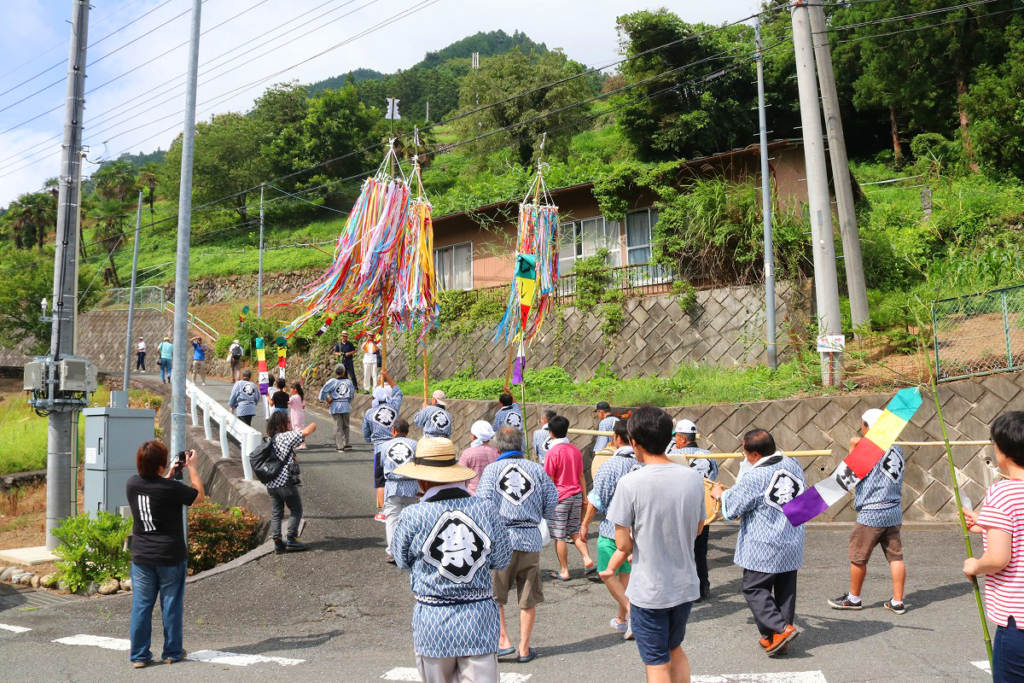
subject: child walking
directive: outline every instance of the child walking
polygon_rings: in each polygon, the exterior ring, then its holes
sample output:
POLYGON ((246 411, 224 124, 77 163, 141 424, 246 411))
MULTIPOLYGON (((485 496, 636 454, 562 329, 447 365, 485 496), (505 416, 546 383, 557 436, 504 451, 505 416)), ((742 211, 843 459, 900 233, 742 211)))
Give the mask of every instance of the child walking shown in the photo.
MULTIPOLYGON (((302 431, 306 426, 304 410, 305 409, 304 396, 304 392, 300 382, 296 382, 291 385, 291 395, 289 399, 289 414, 290 420, 293 430, 302 431)), ((306 449, 306 443, 301 443, 296 450, 302 450, 306 449)))
POLYGON ((992 674, 994 683, 1024 680, 1024 601, 1024 560, 1021 556, 1018 540, 1024 531, 1024 425, 1024 412, 1011 412, 999 416, 990 427, 997 467, 1009 477, 995 483, 989 488, 980 511, 963 510, 972 532, 984 534, 984 554, 979 558, 970 558, 964 561, 963 570, 967 577, 985 575, 985 606, 988 619, 997 625, 994 642, 992 674))

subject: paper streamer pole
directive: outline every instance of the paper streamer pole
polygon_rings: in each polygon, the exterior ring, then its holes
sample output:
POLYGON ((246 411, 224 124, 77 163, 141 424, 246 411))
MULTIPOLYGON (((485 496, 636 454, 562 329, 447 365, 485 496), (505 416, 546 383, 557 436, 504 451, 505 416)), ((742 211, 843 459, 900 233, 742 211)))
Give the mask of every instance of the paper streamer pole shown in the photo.
POLYGON ((887 405, 885 411, 847 457, 841 462, 831 476, 819 482, 783 505, 783 511, 793 526, 799 526, 819 515, 850 492, 879 462, 920 407, 922 402, 920 388, 901 389, 887 405))
POLYGON ((279 336, 276 341, 278 352, 278 364, 279 372, 278 377, 283 380, 285 377, 287 350, 287 340, 284 336, 279 336))
POLYGON ((267 402, 269 387, 269 376, 266 358, 266 352, 264 338, 255 338, 255 344, 257 359, 258 385, 261 394, 264 398, 264 407, 269 417, 269 410, 267 402))
POLYGON ((398 251, 397 275, 392 298, 388 306, 388 318, 394 329, 408 333, 412 332, 416 326, 420 325, 419 342, 423 340, 429 329, 435 325, 440 314, 439 295, 436 275, 433 245, 432 205, 425 198, 420 176, 419 158, 414 156, 412 179, 415 183, 417 195, 410 203, 406 222, 403 227, 402 242, 398 251))

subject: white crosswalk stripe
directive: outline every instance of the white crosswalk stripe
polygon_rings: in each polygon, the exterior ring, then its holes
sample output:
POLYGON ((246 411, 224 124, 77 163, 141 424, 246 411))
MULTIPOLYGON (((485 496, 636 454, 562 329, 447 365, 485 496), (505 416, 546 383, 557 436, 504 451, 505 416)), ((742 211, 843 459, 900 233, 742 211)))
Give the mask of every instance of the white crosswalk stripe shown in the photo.
MULTIPOLYGON (((408 667, 398 667, 385 672, 381 677, 383 680, 405 682, 419 682, 422 680, 416 668, 408 667)), ((526 683, 532 677, 530 674, 512 673, 500 673, 500 683, 526 683)))
MULTIPOLYGON (((255 664, 268 663, 277 664, 281 666, 293 666, 302 663, 306 660, 253 654, 247 654, 227 652, 212 650, 202 650, 187 654, 186 658, 190 661, 229 665, 234 666, 247 666, 255 664)), ((120 651, 130 651, 130 640, 83 634, 79 634, 74 636, 56 639, 52 642, 76 646, 89 646, 120 651)))
POLYGON ((9 631, 15 633, 22 633, 27 632, 32 630, 32 629, 25 627, 11 625, 5 624, 0 623, 0 630, 4 630, 9 631))
POLYGON ((695 675, 691 677, 691 683, 828 683, 821 671, 798 672, 737 674, 707 675, 695 675))
POLYGON ((974 666, 978 668, 987 673, 991 673, 991 668, 990 664, 986 659, 981 661, 977 661, 971 662, 974 666))

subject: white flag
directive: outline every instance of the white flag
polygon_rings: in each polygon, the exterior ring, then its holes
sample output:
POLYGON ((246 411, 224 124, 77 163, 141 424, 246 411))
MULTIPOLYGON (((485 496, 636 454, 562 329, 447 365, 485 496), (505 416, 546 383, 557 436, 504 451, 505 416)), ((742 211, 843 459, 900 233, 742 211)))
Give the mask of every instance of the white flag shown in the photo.
POLYGON ((401 119, 398 107, 400 100, 396 98, 387 98, 388 103, 386 117, 387 120, 397 120, 401 119))

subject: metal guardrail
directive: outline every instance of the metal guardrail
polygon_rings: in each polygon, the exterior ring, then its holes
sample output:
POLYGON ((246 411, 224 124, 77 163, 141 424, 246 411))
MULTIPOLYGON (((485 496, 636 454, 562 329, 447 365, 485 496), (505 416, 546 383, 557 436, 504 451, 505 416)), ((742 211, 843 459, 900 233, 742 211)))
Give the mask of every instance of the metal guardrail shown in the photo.
POLYGON ((191 403, 191 417, 193 426, 199 426, 199 411, 203 410, 202 422, 205 432, 205 437, 208 442, 214 442, 213 431, 213 422, 218 425, 220 447, 223 459, 230 459, 230 448, 229 435, 239 443, 245 480, 254 480, 249 457, 253 450, 261 444, 263 436, 259 431, 245 424, 228 409, 199 389, 190 381, 186 380, 186 395, 191 403))
POLYGON ((941 382, 1024 369, 1024 286, 1017 286, 935 301, 932 305, 933 341, 937 381, 941 382))
MULTIPOLYGON (((163 312, 165 308, 164 288, 155 286, 138 286, 136 290, 135 309, 150 309, 163 312)), ((129 306, 130 288, 116 288, 104 292, 96 307, 109 310, 127 310, 129 306)))
MULTIPOLYGON (((195 328, 201 331, 215 341, 220 337, 220 333, 210 325, 194 314, 190 312, 187 315, 188 328, 195 328)), ((164 310, 169 313, 173 314, 175 310, 175 305, 169 301, 164 304, 164 310)))
MULTIPOLYGON (((645 263, 609 268, 605 271, 609 288, 626 290, 629 296, 643 296, 649 294, 659 293, 676 280, 677 276, 673 268, 653 263, 645 263)), ((566 298, 574 296, 576 289, 576 276, 572 272, 559 278, 556 289, 556 298, 566 298)))

